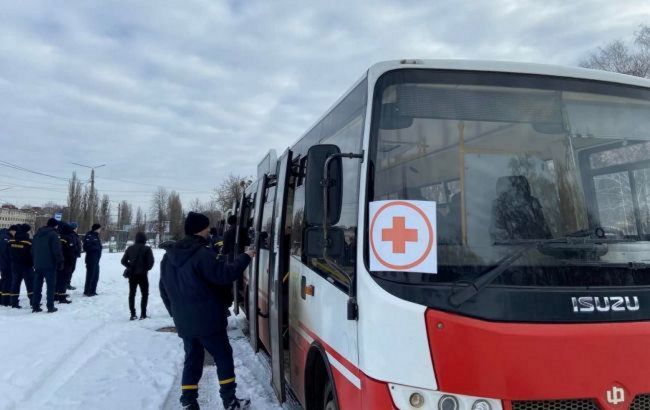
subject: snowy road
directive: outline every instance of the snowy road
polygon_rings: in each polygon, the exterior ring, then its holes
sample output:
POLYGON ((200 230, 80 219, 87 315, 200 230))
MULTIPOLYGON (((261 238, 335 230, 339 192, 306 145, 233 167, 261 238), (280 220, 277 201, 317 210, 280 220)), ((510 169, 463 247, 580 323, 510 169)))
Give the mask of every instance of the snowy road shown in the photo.
MULTIPOLYGON (((160 299, 157 285, 159 276, 158 263, 162 257, 162 251, 155 250, 156 266, 150 274, 150 295, 148 313, 152 319, 130 322, 127 299, 128 284, 121 274, 123 270, 119 262, 122 254, 104 254, 101 261, 101 271, 97 297, 89 298, 81 296, 85 273, 83 263, 79 263, 72 282, 78 289, 71 292, 73 303, 69 305, 57 305, 59 312, 52 314, 32 314, 23 290, 21 297, 22 310, 0 307, 0 409, 179 409, 178 402, 183 355, 181 340, 175 334, 156 332, 160 328, 173 325, 160 299)), ((252 398, 253 409, 279 409, 268 382, 269 378, 259 358, 254 355, 243 335, 232 320, 230 332, 234 352, 239 395, 252 398)), ((221 409, 215 371, 213 366, 205 368, 200 390, 202 409, 221 409)))

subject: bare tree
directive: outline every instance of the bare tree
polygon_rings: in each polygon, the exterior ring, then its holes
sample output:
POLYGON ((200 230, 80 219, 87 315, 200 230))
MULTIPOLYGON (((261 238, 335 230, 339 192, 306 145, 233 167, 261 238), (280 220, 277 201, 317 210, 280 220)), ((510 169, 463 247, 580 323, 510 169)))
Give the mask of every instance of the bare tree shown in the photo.
POLYGON ((80 231, 83 232, 90 230, 92 221, 94 220, 98 220, 99 212, 99 200, 97 191, 95 189, 91 194, 91 190, 87 187, 83 190, 82 200, 81 215, 79 223, 80 227, 80 231), (95 214, 91 216, 91 209, 95 214))
POLYGON ((81 182, 73 170, 72 177, 68 184, 67 213, 67 217, 68 221, 79 221, 81 217, 82 213, 83 187, 81 182))
POLYGON ((117 228, 121 230, 124 229, 124 226, 130 225, 132 221, 132 207, 125 199, 118 204, 118 211, 117 228))
POLYGON ((99 213, 98 218, 99 224, 103 226, 107 230, 111 224, 111 207, 110 200, 108 195, 104 194, 102 197, 99 209, 99 213))
POLYGON ((249 178, 240 176, 239 175, 229 174, 213 192, 213 199, 216 203, 216 205, 219 210, 224 212, 231 208, 235 201, 240 198, 244 190, 249 183, 249 178))
POLYGON ((168 207, 168 216, 170 223, 170 231, 172 238, 178 240, 182 238, 184 234, 184 214, 181 200, 180 196, 177 192, 173 191, 169 194, 168 207))
POLYGON ((140 206, 139 205, 136 212, 135 221, 135 230, 144 232, 145 230, 143 216, 143 212, 140 206))
POLYGON ((168 220, 168 204, 169 194, 167 190, 163 187, 159 187, 155 193, 153 194, 151 206, 151 214, 153 215, 156 222, 156 229, 159 236, 159 240, 162 239, 165 232, 165 221, 168 220))
POLYGON ((219 209, 216 200, 211 200, 206 202, 202 202, 196 197, 190 204, 189 209, 190 211, 199 212, 207 216, 210 220, 212 226, 216 226, 223 217, 223 213, 219 209))
POLYGON ((635 32, 635 40, 630 46, 621 40, 615 40, 589 53, 587 57, 581 61, 580 65, 583 67, 615 72, 641 77, 650 78, 650 26, 646 25, 641 25, 639 31, 635 32))

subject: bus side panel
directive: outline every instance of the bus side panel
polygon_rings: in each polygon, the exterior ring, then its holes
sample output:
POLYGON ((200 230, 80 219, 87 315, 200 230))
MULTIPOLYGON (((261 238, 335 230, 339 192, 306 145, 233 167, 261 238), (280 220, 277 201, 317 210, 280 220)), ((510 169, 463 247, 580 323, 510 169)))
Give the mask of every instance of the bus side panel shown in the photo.
POLYGON ((295 256, 290 256, 289 269, 290 274, 289 283, 289 334, 290 374, 290 383, 302 406, 306 408, 304 379, 307 356, 310 346, 308 339, 302 336, 297 326, 299 321, 298 300, 301 296, 301 289, 300 284, 303 266, 299 257, 295 256))
POLYGON ((268 317, 269 312, 268 297, 269 273, 270 253, 268 249, 259 249, 259 262, 258 295, 258 326, 259 338, 267 352, 270 352, 269 322, 268 317))
POLYGON ((361 404, 361 385, 357 349, 357 322, 347 320, 347 306, 348 296, 321 276, 304 265, 296 258, 292 257, 292 280, 290 298, 290 321, 292 346, 292 385, 303 401, 305 388, 301 382, 304 378, 307 354, 313 342, 317 342, 325 349, 330 367, 334 376, 334 381, 341 409, 359 409, 361 404), (313 297, 308 295, 303 299, 301 295, 301 277, 305 277, 305 285, 314 287, 313 297), (300 274, 296 273, 298 263, 300 267, 300 274), (300 369, 293 369, 296 364, 300 369))

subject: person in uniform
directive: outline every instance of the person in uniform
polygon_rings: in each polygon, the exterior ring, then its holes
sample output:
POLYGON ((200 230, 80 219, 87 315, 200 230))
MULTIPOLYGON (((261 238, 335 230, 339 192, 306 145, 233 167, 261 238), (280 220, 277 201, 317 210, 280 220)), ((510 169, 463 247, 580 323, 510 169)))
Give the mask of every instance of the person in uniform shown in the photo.
POLYGON ((82 252, 82 248, 81 241, 77 232, 78 226, 77 222, 71 222, 70 225, 73 231, 71 236, 72 238, 75 257, 73 261, 71 269, 69 273, 69 277, 67 279, 67 287, 66 285, 67 290, 76 290, 76 288, 71 285, 72 276, 76 268, 78 258, 80 258, 82 252))
POLYGON ((230 264, 225 262, 225 258, 219 258, 208 248, 209 218, 202 214, 190 212, 185 221, 185 237, 168 250, 161 263, 160 294, 167 309, 174 321, 179 335, 183 341, 185 353, 185 359, 182 377, 182 392, 180 400, 184 409, 198 409, 198 384, 202 375, 205 349, 213 356, 217 371, 220 387, 220 395, 225 409, 230 410, 248 408, 250 401, 237 398, 233 356, 227 333, 227 318, 225 312, 225 303, 217 290, 217 286, 232 286, 233 282, 241 276, 254 255, 253 250, 240 255, 230 264))
POLYGON ((83 248, 86 254, 85 258, 86 268, 86 277, 84 289, 84 295, 90 297, 97 295, 96 291, 99 277, 99 263, 102 251, 102 244, 99 235, 101 231, 101 225, 97 224, 93 224, 90 231, 84 236, 83 243, 83 248))
POLYGON ((61 222, 59 225, 60 242, 64 260, 62 268, 57 271, 55 300, 62 304, 68 304, 72 302, 68 298, 67 289, 76 258, 75 251, 75 245, 73 237, 74 232, 71 226, 65 222, 61 222))
POLYGON ((12 271, 11 304, 12 308, 21 309, 19 301, 21 282, 24 281, 27 294, 31 306, 31 301, 33 293, 34 278, 33 271, 32 244, 29 234, 31 227, 29 224, 18 225, 14 238, 9 241, 9 247, 12 271))
POLYGON ((12 283, 12 272, 9 248, 9 242, 14 236, 17 229, 17 225, 12 225, 7 229, 0 230, 0 305, 5 306, 10 306, 10 298, 12 283))
POLYGON ((59 222, 53 218, 49 218, 45 227, 41 227, 34 236, 32 243, 32 252, 34 264, 34 287, 32 299, 32 311, 35 313, 42 312, 41 306, 42 290, 44 279, 47 285, 47 291, 46 304, 48 313, 53 313, 59 310, 54 307, 54 297, 56 285, 56 279, 57 271, 63 267, 64 260, 59 236, 57 230, 59 222))

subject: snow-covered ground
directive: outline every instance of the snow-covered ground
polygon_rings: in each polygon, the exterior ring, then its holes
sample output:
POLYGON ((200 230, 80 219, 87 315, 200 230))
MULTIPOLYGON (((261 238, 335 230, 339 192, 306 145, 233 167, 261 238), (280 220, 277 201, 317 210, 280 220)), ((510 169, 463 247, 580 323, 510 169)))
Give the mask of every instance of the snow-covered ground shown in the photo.
MULTIPOLYGON (((160 299, 158 288, 159 272, 158 264, 164 252, 155 249, 156 266, 150 274, 150 294, 147 320, 129 321, 127 280, 122 277, 123 269, 119 263, 122 253, 102 255, 98 297, 88 298, 82 296, 85 267, 81 259, 73 278, 72 305, 57 305, 59 312, 52 314, 31 314, 23 287, 21 297, 22 310, 0 307, 0 409, 179 409, 180 377, 183 358, 182 341, 174 334, 155 331, 173 324, 160 299)), ((260 358, 252 352, 247 341, 237 326, 243 318, 232 318, 229 329, 234 352, 239 396, 252 398, 253 409, 280 409, 269 383, 270 378, 260 358)), ((205 368, 199 391, 202 408, 221 409, 214 365, 205 368)), ((138 293, 135 306, 140 307, 138 293)))

